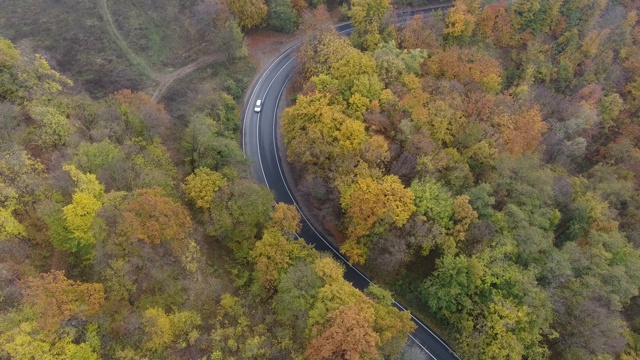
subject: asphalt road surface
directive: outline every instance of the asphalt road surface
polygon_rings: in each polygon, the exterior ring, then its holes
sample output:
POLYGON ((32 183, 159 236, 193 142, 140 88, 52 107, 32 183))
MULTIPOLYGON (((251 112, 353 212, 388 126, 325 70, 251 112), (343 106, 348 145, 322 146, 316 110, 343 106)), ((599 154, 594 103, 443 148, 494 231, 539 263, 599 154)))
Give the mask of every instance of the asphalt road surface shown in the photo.
MULTIPOLYGON (((242 143, 244 154, 252 160, 252 171, 257 181, 267 186, 275 195, 276 201, 295 205, 300 210, 297 200, 291 191, 283 171, 277 148, 276 132, 278 128, 278 107, 285 88, 292 76, 297 65, 297 61, 293 56, 297 46, 294 46, 283 53, 259 76, 246 101, 243 117, 243 132, 242 143), (253 110, 258 99, 262 99, 262 109, 258 114, 253 110)), ((314 246, 317 250, 331 253, 334 257, 346 266, 345 279, 352 283, 356 288, 363 290, 371 284, 371 280, 364 274, 356 268, 350 265, 347 258, 343 255, 312 226, 302 211, 302 230, 298 235, 314 246)), ((461 360, 450 347, 427 326, 415 317, 411 318, 417 326, 416 330, 409 336, 409 341, 422 349, 431 358, 439 360, 461 360)), ((347 23, 336 26, 337 31, 345 35, 349 35, 353 29, 351 25, 347 23)), ((428 11, 428 9, 422 9, 400 14, 403 18, 414 13, 428 11)), ((397 308, 405 310, 400 304, 394 303, 397 308)))

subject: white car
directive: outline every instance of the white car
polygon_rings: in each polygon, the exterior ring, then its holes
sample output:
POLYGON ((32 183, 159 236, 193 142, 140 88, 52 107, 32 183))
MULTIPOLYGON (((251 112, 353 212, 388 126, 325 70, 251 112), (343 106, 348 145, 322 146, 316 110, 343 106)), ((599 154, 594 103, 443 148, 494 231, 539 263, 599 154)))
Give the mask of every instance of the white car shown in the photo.
POLYGON ((261 109, 262 100, 258 99, 260 100, 257 100, 254 110, 257 114, 258 113, 262 110, 261 109))

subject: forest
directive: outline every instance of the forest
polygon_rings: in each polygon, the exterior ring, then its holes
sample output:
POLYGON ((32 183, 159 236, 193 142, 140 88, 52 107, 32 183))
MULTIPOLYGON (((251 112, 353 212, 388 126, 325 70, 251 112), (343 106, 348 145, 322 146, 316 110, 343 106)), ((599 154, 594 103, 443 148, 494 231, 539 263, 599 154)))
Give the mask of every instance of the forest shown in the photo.
POLYGON ((348 14, 356 29, 348 39, 318 24, 311 25, 298 56, 301 66, 294 103, 284 111, 281 124, 289 160, 298 171, 298 185, 333 235, 343 252, 406 302, 416 314, 429 319, 448 336, 462 359, 640 359, 640 302, 637 296, 640 284, 640 209, 638 160, 640 100, 640 27, 637 2, 598 0, 501 1, 457 0, 449 10, 397 21, 390 0, 352 0, 348 14))
POLYGON ((639 4, 631 0, 456 0, 449 9, 403 19, 396 9, 441 3, 421 0, 354 0, 343 2, 312 0, 221 0, 58 2, 7 0, 0 22, 0 359, 422 359, 423 354, 404 344, 415 325, 391 304, 395 297, 439 331, 463 359, 640 359, 640 350, 640 46, 639 4), (299 71, 292 84, 289 107, 282 114, 281 131, 300 195, 349 259, 378 282, 362 292, 343 279, 344 266, 297 238, 301 217, 294 206, 274 202, 273 193, 254 181, 240 144, 242 98, 258 68, 244 43, 244 35, 266 30, 300 35, 299 71), (350 20, 356 28, 350 38, 339 36, 330 25, 335 16, 350 20), (166 89, 166 80, 174 69, 202 64, 166 89))

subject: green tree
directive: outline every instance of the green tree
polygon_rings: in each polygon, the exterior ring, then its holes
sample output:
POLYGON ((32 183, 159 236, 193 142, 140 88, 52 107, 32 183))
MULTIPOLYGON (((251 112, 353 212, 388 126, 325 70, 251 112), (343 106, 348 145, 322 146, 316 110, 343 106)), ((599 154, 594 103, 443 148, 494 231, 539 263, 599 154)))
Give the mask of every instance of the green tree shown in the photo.
POLYGON ((205 114, 197 114, 190 119, 189 124, 183 135, 181 144, 189 169, 193 171, 199 168, 204 167, 214 170, 219 170, 227 166, 243 162, 243 154, 233 135, 228 136, 224 133, 226 127, 222 121, 217 121, 212 117, 205 114))
POLYGON ((214 197, 210 210, 211 222, 207 230, 210 234, 218 237, 231 248, 238 259, 245 260, 249 259, 249 254, 254 245, 257 238, 268 222, 273 202, 273 194, 266 188, 244 179, 239 179, 232 182, 227 186, 220 189, 214 197))
POLYGON ((454 213, 453 206, 453 197, 443 184, 429 179, 420 181, 416 180, 411 185, 411 190, 415 196, 414 202, 418 213, 424 215, 428 219, 435 222, 444 228, 450 228, 452 225, 452 218, 454 213))
POLYGON ((427 303, 429 307, 439 318, 444 319, 453 318, 456 314, 469 312, 474 306, 471 298, 482 290, 482 279, 486 275, 487 271, 485 264, 476 258, 470 258, 463 255, 446 255, 437 260, 437 269, 427 281, 423 285, 421 290, 427 299, 427 303))
POLYGON ((102 169, 113 163, 115 159, 124 157, 122 150, 108 139, 101 142, 93 143, 84 142, 79 145, 73 160, 73 164, 81 170, 89 173, 96 174, 102 169))
POLYGON ((31 103, 27 106, 29 116, 35 121, 36 125, 34 131, 35 142, 40 146, 46 149, 63 146, 68 139, 72 131, 72 127, 65 114, 55 107, 42 100, 38 100, 31 103))
POLYGON ((309 317, 309 313, 314 305, 319 289, 323 286, 323 282, 316 272, 313 266, 306 262, 299 262, 288 268, 282 275, 273 299, 273 305, 278 321, 284 324, 287 329, 290 329, 292 337, 301 343, 304 339, 309 317))
POLYGON ((299 27, 300 19, 292 4, 291 0, 268 0, 268 8, 267 21, 270 27, 277 31, 288 33, 292 33, 299 27))

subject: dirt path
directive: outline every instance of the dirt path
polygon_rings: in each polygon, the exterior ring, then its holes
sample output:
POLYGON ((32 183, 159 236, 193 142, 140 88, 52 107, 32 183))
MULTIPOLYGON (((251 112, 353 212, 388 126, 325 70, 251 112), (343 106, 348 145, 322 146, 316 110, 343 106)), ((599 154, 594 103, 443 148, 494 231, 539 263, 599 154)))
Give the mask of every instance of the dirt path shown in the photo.
POLYGON ((135 54, 128 46, 127 43, 115 27, 113 19, 108 9, 106 0, 99 0, 99 9, 106 23, 110 34, 114 40, 121 49, 130 62, 141 69, 145 74, 159 84, 153 91, 152 99, 156 102, 161 98, 174 81, 203 66, 208 64, 217 59, 221 58, 223 54, 215 54, 204 56, 193 62, 168 74, 164 74, 153 70, 144 59, 135 54))
POLYGON ((133 52, 128 46, 125 40, 120 34, 115 27, 113 20, 107 6, 106 0, 99 0, 99 9, 107 25, 110 34, 117 44, 121 49, 129 60, 135 65, 144 71, 145 75, 155 79, 156 78, 155 73, 144 60, 133 52))
POLYGON ((174 81, 203 66, 210 63, 215 60, 219 59, 223 56, 220 54, 215 54, 213 55, 209 55, 201 58, 192 63, 187 65, 168 74, 164 75, 159 86, 157 87, 152 96, 152 100, 156 102, 163 96, 166 91, 174 81))

